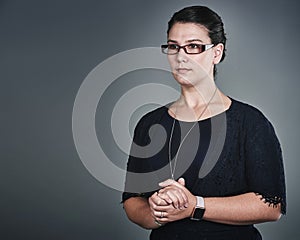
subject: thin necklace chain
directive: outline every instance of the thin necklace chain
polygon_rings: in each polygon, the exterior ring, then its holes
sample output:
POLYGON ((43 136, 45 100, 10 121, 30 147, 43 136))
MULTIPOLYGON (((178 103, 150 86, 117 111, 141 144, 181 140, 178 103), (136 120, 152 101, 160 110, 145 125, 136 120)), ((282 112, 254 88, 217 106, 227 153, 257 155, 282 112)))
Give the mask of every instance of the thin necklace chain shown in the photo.
POLYGON ((175 180, 174 176, 176 168, 178 156, 180 150, 185 140, 188 136, 194 127, 198 122, 201 118, 204 113, 207 109, 209 105, 214 97, 217 91, 217 87, 216 87, 210 99, 204 109, 200 114, 196 121, 195 122, 186 134, 179 145, 178 149, 176 153, 174 162, 174 166, 172 168, 171 150, 171 146, 173 135, 176 118, 177 108, 175 110, 175 117, 174 117, 169 140, 168 148, 169 152, 168 153, 170 170, 172 179, 175 180))

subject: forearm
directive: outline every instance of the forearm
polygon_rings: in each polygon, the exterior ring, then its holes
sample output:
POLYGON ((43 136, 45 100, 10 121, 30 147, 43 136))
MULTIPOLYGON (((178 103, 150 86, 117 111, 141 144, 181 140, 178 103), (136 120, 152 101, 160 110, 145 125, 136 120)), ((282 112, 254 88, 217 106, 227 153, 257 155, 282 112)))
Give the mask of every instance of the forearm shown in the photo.
POLYGON ((253 193, 248 193, 244 194, 230 197, 219 198, 204 198, 206 209, 203 218, 205 220, 222 223, 239 225, 261 223, 259 222, 275 221, 279 219, 281 215, 280 210, 280 205, 276 206, 277 207, 270 206, 262 201, 259 196, 253 193))
POLYGON ((140 197, 131 197, 125 201, 123 205, 127 215, 130 220, 135 223, 142 227, 148 229, 152 229, 160 227, 155 223, 154 218, 151 214, 149 204, 147 199, 140 197))
MULTIPOLYGON (((271 221, 275 221, 279 219, 281 215, 281 207, 279 203, 277 206, 271 206, 263 201, 260 195, 251 192, 234 196, 224 197, 210 197, 204 198, 205 206, 205 212, 203 216, 203 220, 228 224, 239 225, 252 224, 271 221)), ((190 191, 184 187, 184 182, 181 184, 173 180, 167 180, 159 184, 162 188, 159 192, 158 196, 168 202, 172 202, 182 207, 186 205, 189 207, 182 210, 188 214, 182 214, 183 217, 189 217, 190 209, 196 206, 195 196, 189 192, 190 191), (185 199, 180 195, 186 195, 187 202, 181 199, 185 199)), ((156 207, 156 211, 163 211, 163 207, 156 207)), ((171 214, 167 216, 171 219, 171 214)))

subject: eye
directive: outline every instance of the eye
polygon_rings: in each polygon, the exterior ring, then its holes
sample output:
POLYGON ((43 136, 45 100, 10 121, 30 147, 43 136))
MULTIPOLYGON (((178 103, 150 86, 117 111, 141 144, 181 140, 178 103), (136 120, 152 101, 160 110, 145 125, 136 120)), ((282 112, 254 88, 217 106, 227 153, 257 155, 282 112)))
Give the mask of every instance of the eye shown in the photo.
POLYGON ((168 44, 168 49, 172 50, 176 50, 178 47, 178 45, 174 44, 168 44))
POLYGON ((201 47, 199 46, 201 45, 192 43, 187 46, 189 49, 198 49, 201 47))

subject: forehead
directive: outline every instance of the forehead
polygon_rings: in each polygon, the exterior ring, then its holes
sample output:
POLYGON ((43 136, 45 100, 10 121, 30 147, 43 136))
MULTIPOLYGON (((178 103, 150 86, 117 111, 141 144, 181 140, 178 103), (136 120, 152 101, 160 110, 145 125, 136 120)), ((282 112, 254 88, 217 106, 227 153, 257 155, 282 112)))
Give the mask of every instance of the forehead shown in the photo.
POLYGON ((192 39, 198 39, 205 43, 210 43, 210 39, 208 35, 208 30, 203 26, 198 24, 192 23, 175 23, 170 30, 168 36, 168 40, 172 40, 179 42, 185 42, 192 39))

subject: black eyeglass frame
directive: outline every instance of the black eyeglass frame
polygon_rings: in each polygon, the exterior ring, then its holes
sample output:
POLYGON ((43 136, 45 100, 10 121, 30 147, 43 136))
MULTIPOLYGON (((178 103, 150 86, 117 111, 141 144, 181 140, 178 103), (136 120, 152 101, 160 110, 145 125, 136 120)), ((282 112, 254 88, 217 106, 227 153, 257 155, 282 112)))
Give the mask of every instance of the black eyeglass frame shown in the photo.
MULTIPOLYGON (((186 54, 190 54, 192 55, 196 54, 200 54, 209 49, 215 46, 214 44, 204 44, 188 43, 190 44, 183 45, 181 46, 177 44, 167 44, 161 45, 161 49, 162 53, 169 55, 173 55, 178 54, 181 48, 183 49, 186 54), (197 53, 192 53, 188 52, 188 51, 186 47, 191 45, 195 45, 201 49, 201 51, 197 53), (177 52, 173 53, 164 52, 169 49, 167 48, 171 45, 175 45, 177 50, 177 52)), ((171 49, 174 50, 176 49, 171 49)))

